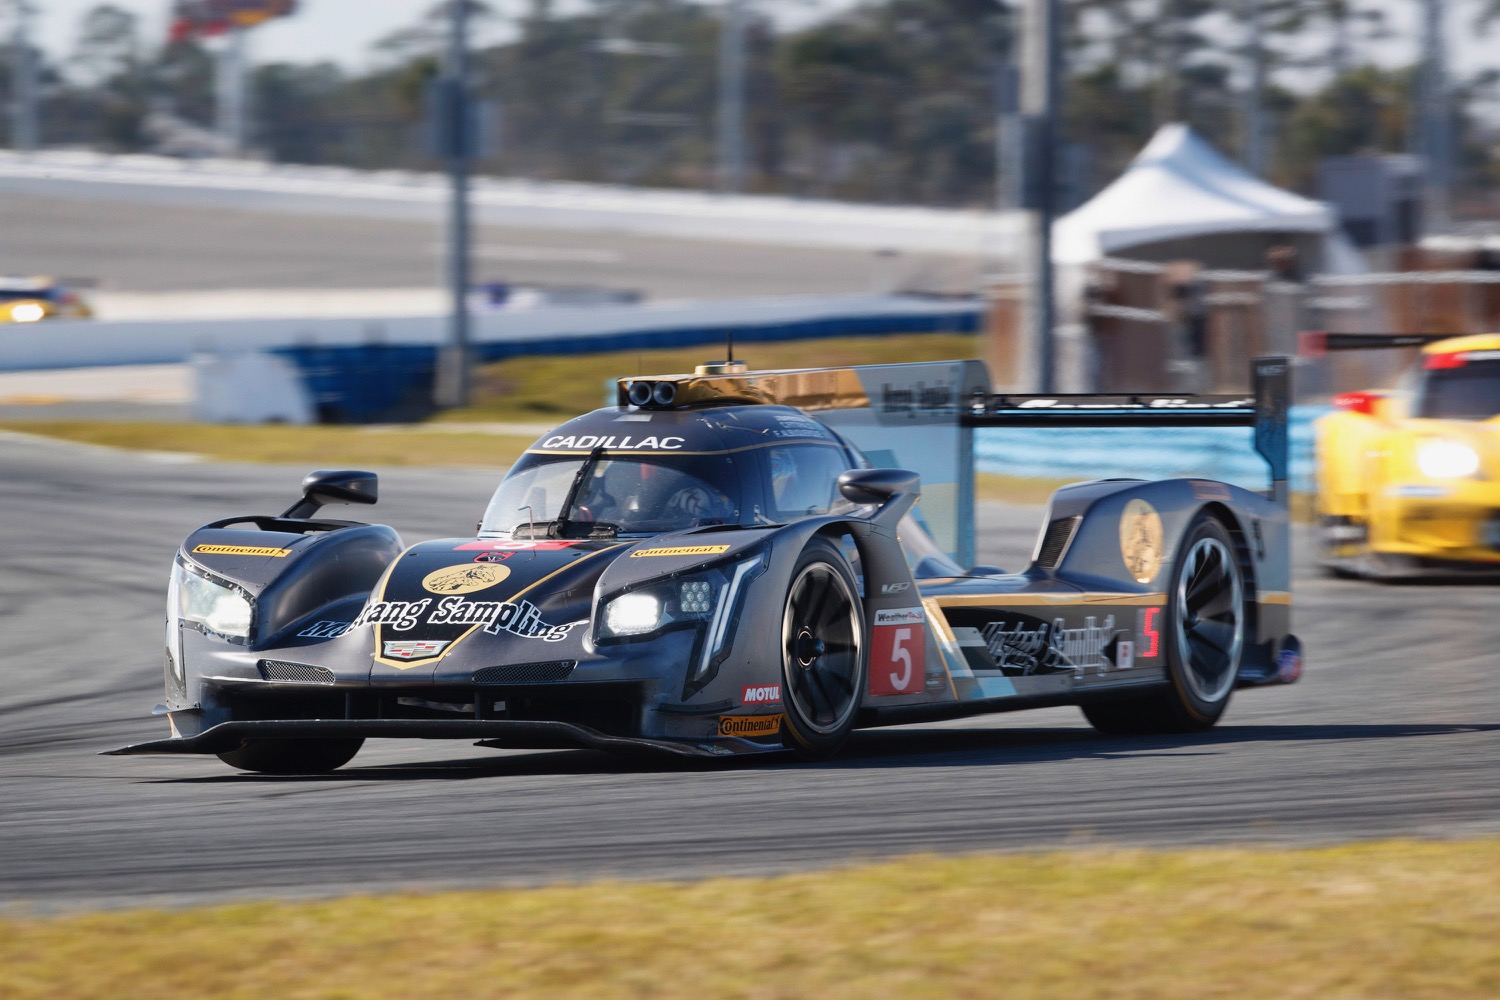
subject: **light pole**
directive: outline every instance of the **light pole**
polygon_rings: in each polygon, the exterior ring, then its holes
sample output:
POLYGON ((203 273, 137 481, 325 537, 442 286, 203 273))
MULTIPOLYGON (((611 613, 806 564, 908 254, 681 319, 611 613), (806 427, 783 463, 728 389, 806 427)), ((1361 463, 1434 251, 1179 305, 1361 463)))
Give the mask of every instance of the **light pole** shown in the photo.
POLYGON ((1424 158, 1426 170, 1425 184, 1427 197, 1425 229, 1447 225, 1451 177, 1451 141, 1446 72, 1446 51, 1442 32, 1444 21, 1444 0, 1424 0, 1422 58, 1416 99, 1412 143, 1414 150, 1424 158))
POLYGON ((12 39, 12 147, 20 151, 32 151, 38 146, 38 133, 36 68, 29 37, 29 22, 34 9, 28 0, 13 0, 14 20, 12 39))
POLYGON ((1249 77, 1244 112, 1243 162, 1248 171, 1258 177, 1263 176, 1265 168, 1265 152, 1263 114, 1263 97, 1265 74, 1265 57, 1263 37, 1262 6, 1263 0, 1246 0, 1249 34, 1248 47, 1249 77))
POLYGON ((243 152, 245 144, 246 96, 246 29, 235 23, 226 33, 217 59, 216 104, 217 131, 231 155, 238 156, 243 152))
POLYGON ((737 193, 743 190, 745 175, 744 121, 745 117, 745 31, 744 0, 726 0, 723 25, 720 38, 720 70, 718 116, 719 148, 719 190, 728 193, 737 193))
POLYGON ((470 0, 449 0, 449 40, 439 87, 439 139, 450 182, 448 275, 450 287, 451 305, 448 342, 440 354, 435 389, 436 403, 446 407, 463 407, 469 400, 469 363, 470 320, 468 306, 470 263, 469 161, 475 142, 468 86, 468 17, 470 0))
POLYGON ((1059 85, 1059 0, 1027 0, 1023 16, 1022 51, 1022 111, 1034 124, 1034 147, 1027 158, 1032 174, 1028 187, 1035 200, 1030 243, 1033 266, 1031 299, 1032 333, 1029 344, 1023 345, 1021 369, 1041 394, 1055 391, 1055 315, 1052 235, 1056 198, 1057 140, 1055 124, 1059 85))

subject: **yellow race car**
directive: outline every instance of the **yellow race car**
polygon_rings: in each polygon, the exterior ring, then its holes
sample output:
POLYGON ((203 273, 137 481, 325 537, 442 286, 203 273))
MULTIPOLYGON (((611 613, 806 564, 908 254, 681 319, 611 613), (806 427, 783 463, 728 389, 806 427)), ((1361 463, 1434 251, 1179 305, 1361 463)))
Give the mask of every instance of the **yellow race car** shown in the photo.
POLYGON ((93 313, 87 302, 75 291, 52 278, 42 277, 0 277, 0 323, 27 323, 56 318, 91 318, 93 313))
POLYGON ((1316 512, 1320 561, 1328 570, 1342 575, 1387 576, 1427 571, 1484 570, 1500 573, 1500 334, 1465 336, 1322 334, 1326 349, 1423 346, 1418 360, 1389 391, 1344 392, 1333 400, 1338 410, 1316 421, 1316 512))

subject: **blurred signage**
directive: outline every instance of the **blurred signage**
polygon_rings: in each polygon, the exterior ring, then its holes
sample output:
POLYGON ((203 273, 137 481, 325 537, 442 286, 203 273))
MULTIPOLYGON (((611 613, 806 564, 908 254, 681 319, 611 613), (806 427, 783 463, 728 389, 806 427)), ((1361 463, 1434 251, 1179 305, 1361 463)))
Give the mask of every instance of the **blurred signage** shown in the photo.
POLYGON ((297 0, 175 0, 170 30, 171 41, 178 42, 224 34, 234 28, 249 28, 275 18, 292 15, 297 7, 297 0))

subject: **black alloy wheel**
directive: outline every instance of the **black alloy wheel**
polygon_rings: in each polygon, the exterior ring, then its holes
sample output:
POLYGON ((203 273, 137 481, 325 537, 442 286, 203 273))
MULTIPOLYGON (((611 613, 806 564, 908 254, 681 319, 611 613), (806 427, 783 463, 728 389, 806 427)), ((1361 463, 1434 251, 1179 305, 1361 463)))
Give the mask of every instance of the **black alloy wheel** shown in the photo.
POLYGON ((1083 704, 1084 716, 1099 730, 1113 735, 1194 732, 1211 728, 1223 714, 1233 692, 1243 658, 1246 628, 1245 578, 1233 539, 1220 520, 1202 513, 1193 521, 1178 547, 1167 598, 1166 653, 1169 684, 1131 695, 1083 704))
POLYGON ((805 759, 822 759, 834 753, 844 744, 853 728, 865 682, 867 650, 864 641, 863 612, 855 580, 838 548, 825 539, 817 538, 807 544, 794 567, 784 606, 781 647, 784 708, 783 743, 805 759))

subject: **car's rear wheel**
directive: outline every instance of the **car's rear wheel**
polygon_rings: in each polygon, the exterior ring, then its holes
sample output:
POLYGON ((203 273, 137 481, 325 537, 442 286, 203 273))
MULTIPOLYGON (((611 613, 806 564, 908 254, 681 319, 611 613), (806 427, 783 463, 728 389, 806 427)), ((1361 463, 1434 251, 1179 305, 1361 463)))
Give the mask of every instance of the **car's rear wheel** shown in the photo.
POLYGON ((845 743, 854 726, 867 671, 863 613, 855 580, 838 548, 823 538, 811 540, 797 559, 785 600, 781 639, 784 718, 783 743, 805 759, 822 759, 834 753, 845 743))
POLYGON ((310 774, 331 772, 349 762, 360 750, 364 739, 281 739, 256 738, 244 740, 238 749, 217 754, 222 761, 242 770, 268 774, 310 774))
POLYGON ((1131 696, 1085 704, 1082 709, 1089 722, 1105 733, 1118 734, 1193 732, 1211 728, 1224 713, 1234 688, 1242 660, 1246 627, 1243 573, 1233 540, 1221 521, 1209 515, 1199 515, 1184 536, 1172 571, 1167 610, 1166 658, 1170 684, 1131 696))

